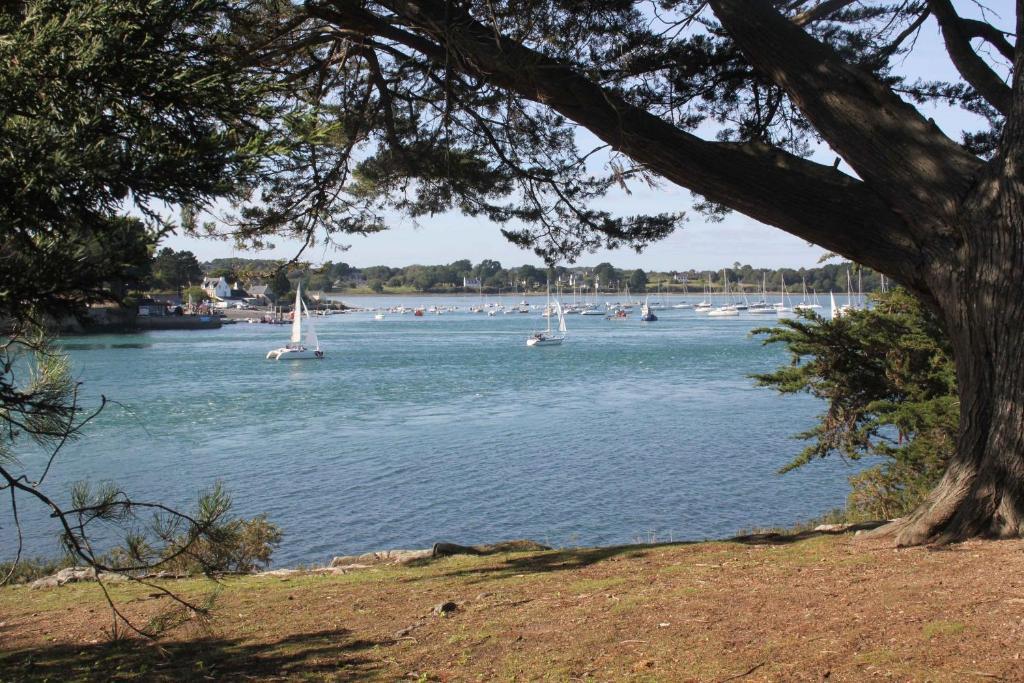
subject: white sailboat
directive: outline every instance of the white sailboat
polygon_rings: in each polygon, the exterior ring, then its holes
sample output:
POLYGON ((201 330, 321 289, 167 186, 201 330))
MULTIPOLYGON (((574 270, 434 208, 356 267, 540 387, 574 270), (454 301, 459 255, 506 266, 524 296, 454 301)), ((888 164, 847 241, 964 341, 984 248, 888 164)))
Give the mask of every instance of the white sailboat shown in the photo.
POLYGON ((285 346, 268 352, 266 358, 275 360, 308 359, 322 359, 325 355, 320 348, 312 319, 301 298, 301 281, 297 287, 295 305, 293 311, 290 342, 285 346), (305 335, 303 335, 303 313, 306 318, 306 324, 305 335))
POLYGON ((567 335, 567 329, 564 314, 560 303, 557 299, 553 302, 553 306, 558 319, 558 330, 559 334, 554 334, 552 330, 551 317, 547 317, 547 327, 545 331, 541 332, 537 332, 527 339, 527 346, 548 346, 561 345, 567 335))
MULTIPOLYGON (((851 276, 848 268, 846 275, 847 275, 847 303, 839 307, 838 311, 839 315, 844 314, 856 309, 856 305, 854 303, 851 276)), ((834 312, 832 317, 836 317, 836 313, 834 312)))
POLYGON ((704 299, 693 307, 696 313, 708 313, 712 310, 713 306, 710 300, 710 273, 707 273, 704 279, 704 299))
POLYGON ((765 314, 776 315, 776 309, 774 305, 767 303, 766 273, 763 273, 762 281, 761 298, 760 300, 751 304, 747 309, 747 313, 752 314, 764 315, 765 314))
POLYGON ((594 299, 593 304, 585 303, 580 313, 582 315, 605 316, 606 310, 599 302, 599 278, 595 277, 594 286, 594 299))
POLYGON ((707 312, 709 317, 733 317, 739 315, 739 311, 729 290, 729 283, 724 268, 723 271, 723 294, 727 296, 729 302, 707 312))
POLYGON ((806 278, 802 278, 802 295, 801 302, 798 304, 793 306, 793 311, 811 310, 820 309, 821 307, 817 302, 816 298, 812 301, 808 299, 806 284, 806 278))
POLYGON ((780 302, 775 305, 776 314, 784 316, 792 313, 792 304, 790 300, 790 306, 786 305, 786 300, 788 293, 783 275, 780 270, 780 278, 782 291, 780 297, 780 302))

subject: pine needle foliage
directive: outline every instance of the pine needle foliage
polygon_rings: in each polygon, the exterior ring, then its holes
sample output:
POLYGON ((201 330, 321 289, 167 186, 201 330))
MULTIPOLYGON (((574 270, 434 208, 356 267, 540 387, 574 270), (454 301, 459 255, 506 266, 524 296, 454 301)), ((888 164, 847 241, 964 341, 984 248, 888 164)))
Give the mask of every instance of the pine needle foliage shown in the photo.
POLYGON ((867 310, 852 310, 830 321, 810 311, 795 319, 780 321, 779 327, 754 329, 753 334, 764 335, 764 344, 784 344, 790 352, 791 363, 770 373, 753 375, 757 384, 787 394, 805 392, 825 401, 827 406, 817 425, 798 436, 810 443, 779 472, 787 472, 833 454, 852 460, 873 456, 882 460, 850 478, 852 489, 846 510, 851 521, 898 517, 914 508, 938 480, 955 448, 959 409, 954 366, 949 345, 934 316, 906 291, 898 288, 892 292, 872 296, 873 307, 867 310))

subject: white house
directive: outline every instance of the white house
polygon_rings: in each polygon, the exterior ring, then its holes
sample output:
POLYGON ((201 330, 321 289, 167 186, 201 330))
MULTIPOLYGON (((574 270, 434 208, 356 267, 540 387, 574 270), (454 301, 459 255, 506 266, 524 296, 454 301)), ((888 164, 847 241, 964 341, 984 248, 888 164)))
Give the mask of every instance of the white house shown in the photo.
POLYGON ((222 276, 218 278, 204 277, 202 284, 202 288, 211 299, 218 299, 223 300, 231 297, 231 288, 225 277, 222 276))

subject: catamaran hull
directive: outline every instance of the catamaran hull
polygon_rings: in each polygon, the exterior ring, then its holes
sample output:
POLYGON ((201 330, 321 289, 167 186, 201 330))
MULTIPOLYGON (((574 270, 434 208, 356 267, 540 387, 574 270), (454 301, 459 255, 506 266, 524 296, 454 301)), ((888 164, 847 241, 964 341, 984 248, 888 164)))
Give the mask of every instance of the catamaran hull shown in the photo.
POLYGON ((542 339, 532 338, 527 340, 527 346, 533 347, 534 346, 552 346, 561 345, 563 341, 563 338, 542 339))
POLYGON ((300 350, 284 348, 280 348, 269 352, 265 358, 275 360, 300 360, 307 359, 322 360, 325 354, 319 350, 312 350, 306 349, 300 350))

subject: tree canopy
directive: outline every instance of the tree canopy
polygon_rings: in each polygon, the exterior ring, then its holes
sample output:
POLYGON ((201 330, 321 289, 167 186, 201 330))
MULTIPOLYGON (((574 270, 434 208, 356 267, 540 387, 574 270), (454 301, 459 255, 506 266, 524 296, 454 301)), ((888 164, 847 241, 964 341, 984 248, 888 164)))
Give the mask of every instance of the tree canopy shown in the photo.
POLYGON ((152 269, 153 283, 155 287, 173 290, 181 294, 185 287, 191 285, 197 285, 201 283, 203 275, 200 265, 194 254, 189 251, 175 251, 168 247, 163 247, 154 257, 152 269))

